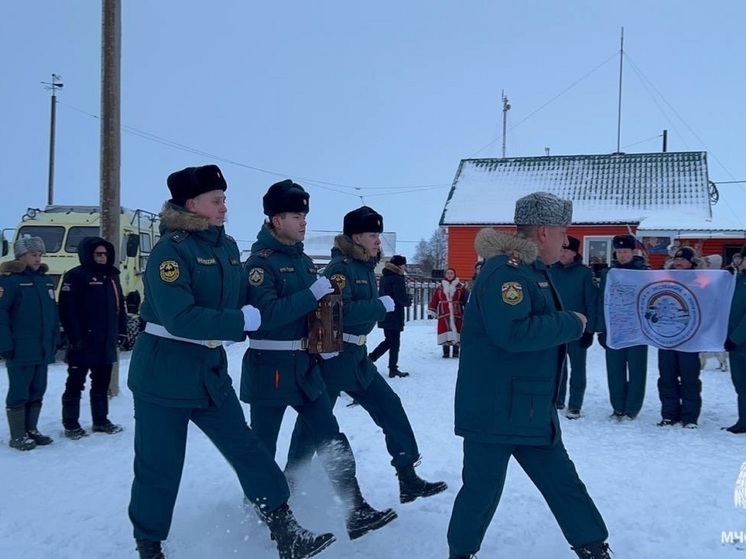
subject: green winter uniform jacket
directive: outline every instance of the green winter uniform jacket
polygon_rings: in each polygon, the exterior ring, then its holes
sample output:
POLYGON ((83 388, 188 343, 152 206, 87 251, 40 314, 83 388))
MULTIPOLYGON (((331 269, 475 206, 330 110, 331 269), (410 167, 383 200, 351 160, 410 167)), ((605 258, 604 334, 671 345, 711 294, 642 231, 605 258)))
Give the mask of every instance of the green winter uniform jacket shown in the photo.
POLYGON ((736 285, 731 304, 729 316, 728 331, 728 338, 735 344, 735 348, 731 351, 742 353, 746 353, 746 273, 739 272, 736 277, 736 285))
POLYGON ((486 260, 478 276, 465 312, 461 341, 461 352, 455 398, 455 433, 474 442, 502 444, 551 445, 559 438, 560 428, 555 403, 567 342, 578 339, 583 334, 583 323, 573 312, 562 310, 559 298, 550 280, 547 267, 538 258, 538 247, 531 240, 485 228, 477 236, 475 243, 478 254, 486 260))
MULTIPOLYGON (((348 235, 338 235, 331 253, 332 258, 324 273, 341 291, 343 302, 342 308, 344 333, 358 336, 367 335, 373 330, 377 321, 385 319, 387 313, 384 305, 378 298, 378 290, 374 270, 378 259, 368 257, 362 246, 354 244, 348 235)), ((368 356, 367 346, 345 342, 343 351, 337 357, 324 361, 322 367, 323 377, 330 391, 353 391, 366 389, 379 372, 368 356)))
MULTIPOLYGON (((240 341, 245 338, 242 308, 245 292, 245 284, 238 246, 234 240, 225 234, 223 227, 210 226, 205 219, 167 202, 161 214, 161 238, 151 252, 144 278, 144 299, 141 309, 141 318, 147 322, 163 326, 171 335, 197 340, 223 340, 240 341)), ((175 407, 207 407, 212 401, 219 406, 232 387, 223 346, 214 348, 143 333, 138 338, 132 355, 127 384, 136 397, 157 404, 175 407)))
POLYGON ((46 274, 48 267, 43 263, 36 272, 19 260, 4 262, 0 267, 0 353, 6 356, 8 365, 18 366, 54 363, 59 339, 59 322, 57 305, 54 296, 55 286, 53 280, 46 274))
MULTIPOLYGON (((303 251, 303 243, 285 244, 275 236, 265 224, 259 232, 250 257, 245 264, 248 286, 245 302, 259 308, 262 317, 260 329, 250 333, 250 340, 266 340, 285 341, 306 339, 308 335, 307 314, 317 308, 317 303, 309 288, 317 278, 317 272, 312 261, 303 251)), ((251 345, 243 357, 240 397, 242 401, 255 405, 301 405, 306 397, 313 401, 321 394, 324 387, 317 358, 304 350, 291 351, 261 350, 252 349, 251 345)))
POLYGON ((586 330, 591 333, 596 331, 598 308, 598 289, 593 282, 593 275, 591 269, 583 264, 581 255, 577 255, 575 261, 566 266, 558 262, 554 264, 548 269, 555 287, 559 294, 564 309, 579 312, 585 315, 588 320, 586 330))

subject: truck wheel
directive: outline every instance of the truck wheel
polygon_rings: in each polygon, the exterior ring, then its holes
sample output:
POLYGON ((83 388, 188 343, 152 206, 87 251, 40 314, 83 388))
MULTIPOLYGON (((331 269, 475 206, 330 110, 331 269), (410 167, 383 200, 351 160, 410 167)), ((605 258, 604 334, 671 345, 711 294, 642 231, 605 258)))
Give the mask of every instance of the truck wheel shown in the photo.
POLYGON ((141 330, 141 324, 139 316, 135 315, 128 315, 127 322, 126 340, 121 344, 121 350, 126 351, 131 351, 135 344, 137 337, 141 330))

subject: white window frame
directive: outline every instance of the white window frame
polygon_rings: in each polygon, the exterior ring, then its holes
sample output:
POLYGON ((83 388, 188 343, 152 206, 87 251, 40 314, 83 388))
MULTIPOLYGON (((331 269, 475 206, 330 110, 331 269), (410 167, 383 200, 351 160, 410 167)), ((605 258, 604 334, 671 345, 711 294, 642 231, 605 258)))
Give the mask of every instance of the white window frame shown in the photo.
POLYGON ((607 266, 611 266, 613 249, 612 240, 614 236, 612 235, 586 235, 583 239, 583 262, 587 265, 591 266, 590 258, 591 254, 590 247, 590 243, 596 241, 603 241, 607 242, 606 261, 607 266))

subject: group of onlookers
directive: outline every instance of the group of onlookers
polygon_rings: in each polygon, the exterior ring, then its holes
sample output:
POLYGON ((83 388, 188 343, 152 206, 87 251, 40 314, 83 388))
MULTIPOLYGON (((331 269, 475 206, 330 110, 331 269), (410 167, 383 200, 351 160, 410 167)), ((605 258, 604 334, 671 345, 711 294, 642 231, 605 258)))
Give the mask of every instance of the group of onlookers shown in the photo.
POLYGON ((117 344, 126 331, 127 317, 112 244, 99 237, 87 237, 77 246, 80 265, 69 270, 63 277, 58 306, 55 296, 55 282, 47 275, 48 267, 41 262, 46 249, 41 237, 21 237, 14 242, 14 259, 0 264, 0 355, 6 362, 9 380, 6 401, 6 412, 10 433, 9 447, 24 451, 51 444, 54 439, 38 431, 38 421, 47 385, 47 366, 54 362, 60 339, 60 323, 66 338, 65 360, 68 366, 68 373, 62 401, 63 436, 72 439, 79 439, 89 434, 79 423, 81 395, 89 372, 91 377, 90 404, 93 432, 113 434, 122 430, 108 419, 108 395, 113 366, 117 359, 117 344))

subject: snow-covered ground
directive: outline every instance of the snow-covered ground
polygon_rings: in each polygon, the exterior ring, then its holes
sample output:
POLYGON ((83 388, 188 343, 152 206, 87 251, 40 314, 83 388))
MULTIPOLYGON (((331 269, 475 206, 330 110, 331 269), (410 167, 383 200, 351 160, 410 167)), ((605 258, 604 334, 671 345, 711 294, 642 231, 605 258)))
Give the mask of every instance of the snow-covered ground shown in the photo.
MULTIPOLYGON (((638 419, 620 424, 610 420, 603 350, 595 343, 589 351, 588 384, 583 418, 575 421, 561 420, 566 447, 606 521, 615 559, 640 559, 746 557, 746 544, 721 543, 723 531, 746 537, 746 510, 734 506, 734 487, 746 455, 746 438, 719 430, 735 421, 736 399, 729 374, 717 371, 712 359, 703 373, 703 408, 699 430, 656 427, 659 416, 656 351, 650 350, 647 396, 638 419)), ((25 559, 136 558, 127 511, 133 463, 133 419, 131 395, 125 386, 130 354, 124 353, 121 362, 121 395, 111 401, 111 419, 124 425, 125 432, 112 436, 97 434, 75 442, 61 438, 60 397, 64 387, 65 367, 60 363, 50 367, 48 389, 39 429, 57 439, 53 445, 24 453, 9 448, 6 422, 0 428, 0 558, 25 559)), ((314 530, 333 530, 339 541, 322 554, 323 558, 390 558, 435 559, 448 557, 445 535, 452 504, 460 482, 461 440, 453 434, 453 394, 458 362, 443 358, 435 342, 434 321, 409 322, 403 336, 401 368, 412 373, 409 378, 390 381, 402 399, 416 433, 423 459, 418 471, 425 479, 445 479, 451 486, 446 493, 406 505, 398 504, 398 488, 381 433, 361 408, 344 406, 350 400, 343 396, 336 408, 337 416, 354 449, 363 493, 375 507, 395 507, 400 517, 386 528, 350 543, 344 531, 343 510, 318 464, 312 465, 291 505, 302 524, 314 530)), ((191 427, 186 464, 170 536, 165 545, 170 559, 276 558, 276 552, 265 528, 243 510, 240 487, 230 467, 199 430, 191 427)), ((574 557, 538 491, 516 464, 512 462, 502 501, 479 554, 480 558, 509 557, 548 559, 574 557)), ((282 466, 295 413, 289 410, 280 436, 278 460, 282 466)), ((238 382, 243 346, 235 345, 228 348, 234 384, 238 382)), ((86 393, 83 402, 82 426, 90 427, 86 393)), ((8 375, 0 373, 0 394, 6 394, 8 375)), ((369 343, 374 347, 383 336, 376 328, 369 343)))

